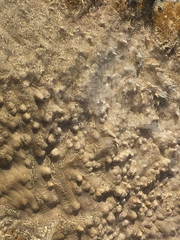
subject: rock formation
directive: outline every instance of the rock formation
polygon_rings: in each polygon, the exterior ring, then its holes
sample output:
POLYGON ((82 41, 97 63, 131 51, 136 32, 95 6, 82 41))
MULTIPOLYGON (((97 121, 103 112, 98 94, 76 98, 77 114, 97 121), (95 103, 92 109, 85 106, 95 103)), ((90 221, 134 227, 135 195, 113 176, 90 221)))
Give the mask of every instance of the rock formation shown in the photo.
POLYGON ((52 0, 30 1, 0 0, 0 158, 0 239, 5 240, 145 240, 153 239, 166 240, 180 240, 180 174, 180 57, 180 5, 179 1, 115 0, 52 0))

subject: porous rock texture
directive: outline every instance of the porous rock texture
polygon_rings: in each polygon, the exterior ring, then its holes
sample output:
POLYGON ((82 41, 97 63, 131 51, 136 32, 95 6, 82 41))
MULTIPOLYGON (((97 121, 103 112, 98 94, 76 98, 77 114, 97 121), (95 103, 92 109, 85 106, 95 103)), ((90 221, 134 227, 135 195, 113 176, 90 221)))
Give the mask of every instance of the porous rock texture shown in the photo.
POLYGON ((180 16, 180 3, 173 1, 164 1, 86 0, 30 0, 0 0, 0 239, 7 240, 141 240, 149 239, 168 240, 180 240, 180 124, 179 120, 180 110, 180 46, 179 42, 180 16))

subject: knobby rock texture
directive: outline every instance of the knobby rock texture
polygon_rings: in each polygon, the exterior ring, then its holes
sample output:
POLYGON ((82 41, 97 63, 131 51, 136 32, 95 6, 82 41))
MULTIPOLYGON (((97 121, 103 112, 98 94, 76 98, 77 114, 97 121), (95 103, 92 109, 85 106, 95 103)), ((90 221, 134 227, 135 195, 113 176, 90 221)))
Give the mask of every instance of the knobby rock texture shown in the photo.
POLYGON ((180 240, 180 65, 180 5, 179 1, 125 0, 0 0, 0 240, 156 240, 180 240))

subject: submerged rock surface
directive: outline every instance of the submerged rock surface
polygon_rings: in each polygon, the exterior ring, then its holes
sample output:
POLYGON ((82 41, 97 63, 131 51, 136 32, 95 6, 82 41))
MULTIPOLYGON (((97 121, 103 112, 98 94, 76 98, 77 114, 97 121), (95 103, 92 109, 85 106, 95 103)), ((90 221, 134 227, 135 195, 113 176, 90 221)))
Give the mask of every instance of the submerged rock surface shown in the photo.
POLYGON ((0 177, 0 239, 21 240, 91 240, 144 240, 148 239, 171 240, 180 239, 180 192, 179 188, 180 176, 180 120, 180 45, 179 41, 180 25, 180 3, 175 1, 160 1, 90 0, 53 0, 29 1, 1 0, 0 5, 0 177))

